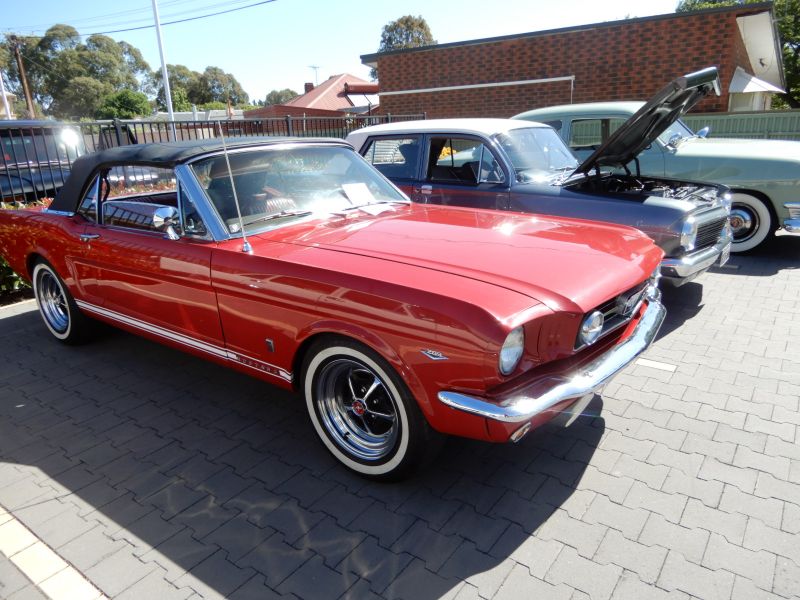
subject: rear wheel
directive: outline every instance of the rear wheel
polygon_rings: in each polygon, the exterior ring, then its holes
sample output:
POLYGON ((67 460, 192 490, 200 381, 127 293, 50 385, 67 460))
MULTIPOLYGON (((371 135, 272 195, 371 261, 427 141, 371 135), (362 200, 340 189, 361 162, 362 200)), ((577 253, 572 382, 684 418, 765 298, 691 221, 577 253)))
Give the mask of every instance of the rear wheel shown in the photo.
POLYGON ((308 413, 319 438, 338 461, 348 468, 371 479, 396 480, 408 475, 422 463, 426 457, 437 450, 441 436, 431 429, 407 388, 394 369, 374 351, 351 339, 322 339, 310 348, 303 370, 303 385, 308 413))
POLYGON ((731 252, 746 252, 754 249, 769 238, 774 230, 773 219, 769 207, 759 198, 743 193, 733 193, 732 198, 732 203, 730 220, 733 237, 733 242, 731 248, 731 252))
POLYGON ((34 293, 40 313, 47 328, 54 337, 65 344, 74 344, 84 341, 87 335, 90 325, 87 318, 81 313, 66 286, 51 266, 46 261, 39 261, 34 268, 32 278, 34 293))

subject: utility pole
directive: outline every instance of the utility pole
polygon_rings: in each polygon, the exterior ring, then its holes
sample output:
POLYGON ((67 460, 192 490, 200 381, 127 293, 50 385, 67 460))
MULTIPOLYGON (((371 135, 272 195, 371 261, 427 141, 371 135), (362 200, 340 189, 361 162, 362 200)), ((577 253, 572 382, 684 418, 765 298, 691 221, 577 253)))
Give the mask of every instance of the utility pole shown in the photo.
POLYGON ((28 83, 26 74, 19 47, 19 39, 15 36, 10 36, 6 39, 13 45, 15 57, 17 62, 19 73, 28 110, 32 119, 36 119, 36 113, 35 108, 28 83))

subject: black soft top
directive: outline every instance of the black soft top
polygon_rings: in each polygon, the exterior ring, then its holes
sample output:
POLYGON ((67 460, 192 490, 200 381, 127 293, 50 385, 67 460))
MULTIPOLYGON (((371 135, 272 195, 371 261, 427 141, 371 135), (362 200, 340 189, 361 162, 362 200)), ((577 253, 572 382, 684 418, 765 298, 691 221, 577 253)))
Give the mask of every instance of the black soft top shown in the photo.
MULTIPOLYGON (((85 190, 97 172, 117 165, 144 166, 170 168, 203 155, 223 151, 223 143, 217 138, 182 141, 128 145, 90 153, 77 158, 72 164, 69 176, 48 209, 74 213, 85 190)), ((225 145, 230 150, 241 148, 288 143, 336 143, 342 145, 347 144, 341 140, 329 138, 255 137, 227 138, 225 145)))

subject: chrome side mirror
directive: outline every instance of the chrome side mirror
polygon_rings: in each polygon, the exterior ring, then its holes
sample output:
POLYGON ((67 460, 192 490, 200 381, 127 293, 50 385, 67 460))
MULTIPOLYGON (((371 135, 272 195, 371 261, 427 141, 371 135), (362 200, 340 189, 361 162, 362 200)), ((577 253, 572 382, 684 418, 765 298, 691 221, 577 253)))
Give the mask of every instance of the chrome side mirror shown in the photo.
POLYGON ((705 126, 698 131, 696 132, 696 136, 700 138, 706 138, 710 132, 710 128, 709 126, 705 126))
POLYGON ((152 218, 152 222, 154 229, 164 232, 167 239, 174 240, 181 239, 176 229, 180 229, 180 222, 178 210, 174 207, 170 206, 160 206, 154 212, 152 218))
POLYGON ((682 139, 682 135, 678 133, 676 133, 669 137, 668 144, 667 145, 671 148, 673 148, 677 147, 678 142, 682 139))

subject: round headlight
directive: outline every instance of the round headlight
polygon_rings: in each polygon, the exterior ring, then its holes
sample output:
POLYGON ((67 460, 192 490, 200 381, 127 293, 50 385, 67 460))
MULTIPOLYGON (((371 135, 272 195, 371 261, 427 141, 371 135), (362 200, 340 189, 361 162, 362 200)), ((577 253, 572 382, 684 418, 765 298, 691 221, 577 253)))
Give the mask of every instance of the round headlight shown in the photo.
POLYGON ((508 375, 516 368, 522 356, 524 347, 524 329, 520 326, 511 331, 506 338, 500 352, 499 361, 499 369, 503 375, 508 375))
POLYGON ((595 342, 599 337, 602 332, 604 321, 604 315, 599 311, 594 311, 586 316, 581 324, 579 335, 579 340, 582 345, 589 345, 595 342))
POLYGON ((684 250, 688 252, 694 249, 695 247, 697 232, 697 224, 694 217, 689 217, 683 224, 680 237, 680 243, 684 250))

